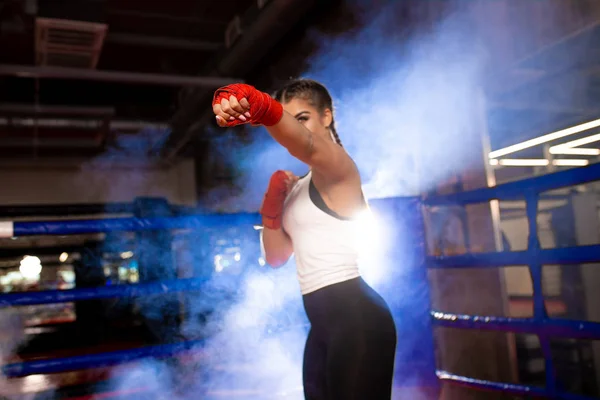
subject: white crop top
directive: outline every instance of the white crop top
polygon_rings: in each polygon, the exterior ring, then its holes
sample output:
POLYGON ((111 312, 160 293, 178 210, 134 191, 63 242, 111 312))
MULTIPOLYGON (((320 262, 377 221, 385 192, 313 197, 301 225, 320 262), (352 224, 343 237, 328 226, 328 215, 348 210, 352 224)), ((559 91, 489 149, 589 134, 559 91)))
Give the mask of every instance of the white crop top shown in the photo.
POLYGON ((287 197, 285 203, 283 218, 283 228, 292 240, 298 278, 302 294, 307 294, 327 286, 359 277, 356 222, 350 219, 341 217, 327 207, 312 181, 312 175, 310 171, 306 176, 300 178, 287 197))

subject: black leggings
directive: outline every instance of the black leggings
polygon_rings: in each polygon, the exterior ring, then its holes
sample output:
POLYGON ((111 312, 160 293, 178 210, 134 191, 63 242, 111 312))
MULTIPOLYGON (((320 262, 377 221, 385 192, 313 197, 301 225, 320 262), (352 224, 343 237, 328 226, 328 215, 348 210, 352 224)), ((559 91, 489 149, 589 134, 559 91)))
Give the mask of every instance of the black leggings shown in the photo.
POLYGON ((311 324, 304 354, 303 379, 305 398, 309 400, 389 400, 391 396, 396 342, 396 329, 388 306, 380 296, 360 278, 350 280, 329 286, 303 296, 304 306, 311 324))

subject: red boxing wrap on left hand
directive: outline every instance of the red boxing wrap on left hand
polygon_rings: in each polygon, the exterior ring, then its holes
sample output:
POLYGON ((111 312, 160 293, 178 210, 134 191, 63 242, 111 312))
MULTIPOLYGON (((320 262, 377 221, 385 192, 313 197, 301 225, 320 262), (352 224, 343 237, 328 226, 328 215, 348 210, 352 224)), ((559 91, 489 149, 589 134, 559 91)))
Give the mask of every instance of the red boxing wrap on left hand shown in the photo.
MULTIPOLYGON (((232 95, 239 101, 244 98, 249 102, 250 108, 249 112, 251 116, 248 122, 257 125, 271 126, 277 124, 281 119, 283 115, 283 109, 282 105, 268 94, 260 91, 250 85, 244 84, 231 84, 216 90, 213 99, 212 105, 220 104, 223 99, 229 100, 232 95)), ((226 121, 228 126, 230 127, 246 123, 236 118, 236 120, 230 121, 226 121)))
POLYGON ((285 171, 279 170, 274 173, 271 178, 260 209, 260 213, 262 216, 263 226, 270 229, 277 229, 281 228, 284 204, 287 196, 287 182, 289 178, 285 171))

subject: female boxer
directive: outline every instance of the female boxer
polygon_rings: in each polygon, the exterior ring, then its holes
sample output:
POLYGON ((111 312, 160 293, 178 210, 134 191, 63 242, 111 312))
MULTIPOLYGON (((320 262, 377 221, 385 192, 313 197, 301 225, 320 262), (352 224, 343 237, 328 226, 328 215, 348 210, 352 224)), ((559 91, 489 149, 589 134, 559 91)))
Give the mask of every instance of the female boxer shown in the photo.
POLYGON ((274 267, 284 265, 294 252, 304 305, 311 325, 305 349, 303 371, 305 399, 368 400, 390 399, 391 395, 396 339, 395 325, 387 304, 360 276, 357 262, 358 258, 353 216, 366 208, 357 167, 341 145, 334 123, 332 99, 326 88, 312 79, 293 80, 275 94, 275 99, 249 85, 237 84, 227 86, 216 91, 212 107, 220 127, 233 126, 243 123, 262 124, 276 141, 287 149, 290 154, 310 166, 310 172, 299 179, 289 172, 278 171, 272 176, 261 207, 264 229, 262 238, 267 262, 274 267))

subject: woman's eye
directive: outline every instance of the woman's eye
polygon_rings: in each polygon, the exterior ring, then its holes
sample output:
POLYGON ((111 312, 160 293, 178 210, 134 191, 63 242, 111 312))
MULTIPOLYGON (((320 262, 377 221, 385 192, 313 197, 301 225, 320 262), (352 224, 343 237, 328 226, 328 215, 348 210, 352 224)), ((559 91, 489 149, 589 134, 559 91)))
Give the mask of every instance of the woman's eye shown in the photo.
POLYGON ((301 123, 305 123, 308 119, 307 117, 299 117, 297 120, 301 123))

